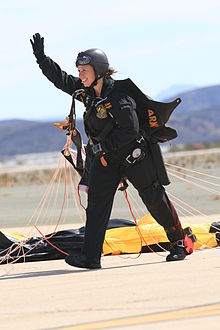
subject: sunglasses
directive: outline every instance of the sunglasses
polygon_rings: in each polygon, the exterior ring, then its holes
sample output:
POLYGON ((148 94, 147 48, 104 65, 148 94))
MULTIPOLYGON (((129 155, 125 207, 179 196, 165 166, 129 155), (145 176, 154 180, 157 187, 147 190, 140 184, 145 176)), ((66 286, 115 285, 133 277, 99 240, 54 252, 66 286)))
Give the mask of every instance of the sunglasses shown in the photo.
POLYGON ((78 56, 76 60, 76 66, 81 65, 86 65, 90 63, 91 61, 91 57, 87 56, 83 55, 85 56, 78 56))

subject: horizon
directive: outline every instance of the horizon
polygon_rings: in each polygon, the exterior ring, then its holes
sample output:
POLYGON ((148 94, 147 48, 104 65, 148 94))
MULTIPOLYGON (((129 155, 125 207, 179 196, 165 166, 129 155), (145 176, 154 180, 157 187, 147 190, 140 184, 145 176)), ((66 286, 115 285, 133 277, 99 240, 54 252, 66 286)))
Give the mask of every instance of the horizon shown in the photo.
MULTIPOLYGON (((181 96, 180 94, 184 95, 193 91, 204 89, 212 88, 213 87, 220 86, 220 83, 218 84, 207 86, 203 86, 197 87, 199 86, 191 86, 191 88, 190 89, 190 85, 181 85, 171 86, 171 88, 161 92, 158 96, 158 98, 155 98, 156 101, 165 102, 169 99, 176 98, 181 96), (179 90, 180 91, 173 94, 172 91, 176 90, 175 91, 179 90), (162 96, 166 95, 166 97, 165 98, 162 96)), ((52 113, 51 116, 50 116, 39 118, 22 118, 16 117, 7 119, 1 119, 0 117, 0 122, 15 121, 23 121, 44 122, 61 121, 65 120, 65 113, 64 115, 60 113, 55 116, 52 113)), ((76 100, 76 111, 80 109, 82 111, 81 115, 82 114, 84 110, 84 106, 80 102, 76 100)), ((82 116, 79 116, 79 114, 76 115, 77 119, 83 120, 82 116)), ((68 110, 70 109, 67 109, 67 111, 66 115, 68 115, 68 110)))

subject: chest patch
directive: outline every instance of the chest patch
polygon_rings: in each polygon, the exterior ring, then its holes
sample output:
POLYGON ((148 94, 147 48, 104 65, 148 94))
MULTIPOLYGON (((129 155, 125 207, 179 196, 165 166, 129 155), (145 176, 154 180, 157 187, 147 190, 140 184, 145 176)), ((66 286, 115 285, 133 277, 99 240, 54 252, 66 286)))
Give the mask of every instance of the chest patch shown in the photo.
POLYGON ((96 114, 97 118, 102 119, 103 119, 107 118, 107 110, 111 108, 112 106, 110 102, 108 102, 104 104, 99 104, 96 108, 97 113, 96 114))

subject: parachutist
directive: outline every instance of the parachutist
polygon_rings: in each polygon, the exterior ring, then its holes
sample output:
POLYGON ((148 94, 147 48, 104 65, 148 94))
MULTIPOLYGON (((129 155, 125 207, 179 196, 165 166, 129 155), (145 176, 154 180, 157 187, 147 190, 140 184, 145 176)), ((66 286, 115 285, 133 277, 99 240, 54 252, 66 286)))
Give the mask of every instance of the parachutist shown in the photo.
MULTIPOLYGON (((100 263, 104 238, 112 208, 114 197, 121 180, 126 177, 136 189, 147 209, 158 223, 164 228, 168 238, 175 250, 171 251, 169 259, 181 260, 193 251, 187 251, 186 237, 176 211, 168 197, 164 187, 170 183, 162 157, 158 142, 164 142, 178 136, 175 130, 165 126, 174 108, 181 102, 179 98, 169 103, 157 102, 147 97, 130 79, 122 80, 113 80, 112 75, 116 72, 109 64, 108 58, 104 52, 97 48, 88 49, 79 53, 75 63, 78 70, 78 77, 66 73, 50 58, 44 54, 44 39, 37 32, 31 41, 33 52, 43 73, 55 86, 83 103, 85 107, 84 118, 84 126, 88 137, 91 154, 87 152, 86 167, 82 180, 88 184, 88 205, 86 211, 87 216, 84 243, 81 254, 74 260, 72 264, 84 267, 100 263), (183 249, 177 251, 177 246, 183 249)), ((70 125, 75 125, 74 117, 70 125)), ((67 257, 67 262, 71 264, 71 260, 67 257)), ((147 66, 143 62, 143 69, 147 66)))

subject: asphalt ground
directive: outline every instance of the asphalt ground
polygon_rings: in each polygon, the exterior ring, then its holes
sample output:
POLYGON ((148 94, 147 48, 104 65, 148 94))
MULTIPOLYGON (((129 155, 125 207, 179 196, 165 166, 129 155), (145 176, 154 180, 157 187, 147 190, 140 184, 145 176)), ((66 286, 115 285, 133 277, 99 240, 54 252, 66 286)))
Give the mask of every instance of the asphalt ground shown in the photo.
POLYGON ((183 261, 168 263, 164 260, 166 253, 144 253, 140 256, 136 255, 108 256, 102 258, 102 270, 84 270, 69 266, 63 260, 27 263, 1 266, 0 288, 1 294, 0 328, 4 330, 17 329, 41 330, 50 329, 140 329, 160 330, 165 329, 219 329, 220 315, 220 290, 219 281, 220 275, 219 248, 196 251, 183 261))

